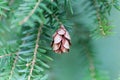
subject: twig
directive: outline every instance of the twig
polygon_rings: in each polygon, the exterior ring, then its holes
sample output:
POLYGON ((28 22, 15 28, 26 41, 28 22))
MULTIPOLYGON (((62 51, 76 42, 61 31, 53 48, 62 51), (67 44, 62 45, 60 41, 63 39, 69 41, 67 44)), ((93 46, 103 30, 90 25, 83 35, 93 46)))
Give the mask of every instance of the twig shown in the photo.
POLYGON ((96 77, 95 68, 93 60, 88 49, 86 47, 85 51, 87 52, 87 57, 89 61, 89 69, 91 73, 92 80, 97 80, 96 77))
POLYGON ((18 55, 19 50, 16 54, 15 60, 14 60, 12 69, 10 73, 9 79, 7 80, 11 80, 13 73, 13 72, 15 68, 15 67, 19 54, 18 55))
POLYGON ((15 1, 14 0, 10 0, 9 5, 13 5, 11 4, 15 1))
POLYGON ((26 22, 27 22, 27 21, 34 13, 42 0, 38 0, 38 1, 32 10, 28 15, 29 16, 26 16, 23 20, 19 22, 19 25, 21 25, 26 22))
POLYGON ((9 53, 11 54, 7 54, 0 56, 0 58, 1 58, 9 56, 10 56, 14 53, 9 53))
POLYGON ((106 35, 106 34, 102 26, 102 20, 101 22, 100 12, 99 14, 100 10, 97 6, 97 4, 96 0, 93 0, 93 3, 96 10, 96 14, 99 26, 100 30, 102 35, 106 35))
POLYGON ((58 18, 56 15, 52 15, 53 19, 54 17, 56 21, 60 24, 62 24, 62 23, 58 18))
POLYGON ((41 24, 38 30, 37 38, 35 46, 33 59, 31 62, 31 67, 30 72, 28 78, 28 80, 31 80, 31 78, 34 67, 36 60, 37 51, 39 46, 40 34, 41 30, 43 26, 43 24, 41 24))
MULTIPOLYGON (((19 56, 19 52, 22 50, 20 48, 17 53, 16 51, 16 55, 13 63, 12 69, 10 73, 10 75, 8 79, 9 80, 11 80, 12 77, 14 72, 15 66, 17 62, 19 56)), ((24 40, 22 44, 26 43, 25 42, 24 40)), ((27 33, 26 37, 28 35, 27 33)))

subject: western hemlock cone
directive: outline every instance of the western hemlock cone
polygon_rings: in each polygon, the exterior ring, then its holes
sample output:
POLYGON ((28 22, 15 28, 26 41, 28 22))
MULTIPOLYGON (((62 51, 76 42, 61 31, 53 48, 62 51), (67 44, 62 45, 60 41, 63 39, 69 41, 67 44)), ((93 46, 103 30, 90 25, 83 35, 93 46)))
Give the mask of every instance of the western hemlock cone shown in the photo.
POLYGON ((60 27, 55 33, 54 35, 53 33, 53 38, 52 45, 51 45, 53 49, 53 50, 55 53, 59 53, 68 52, 70 48, 71 43, 70 40, 71 40, 70 36, 68 32, 63 25, 60 25, 60 27))

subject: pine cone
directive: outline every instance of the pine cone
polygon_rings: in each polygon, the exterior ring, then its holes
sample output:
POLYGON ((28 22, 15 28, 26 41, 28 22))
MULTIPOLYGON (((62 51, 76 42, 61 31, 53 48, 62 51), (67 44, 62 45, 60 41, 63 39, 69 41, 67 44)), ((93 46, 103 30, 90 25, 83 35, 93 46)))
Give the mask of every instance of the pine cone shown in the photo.
POLYGON ((68 52, 70 48, 71 42, 70 41, 71 39, 69 34, 66 29, 65 29, 63 25, 62 24, 58 30, 57 30, 53 36, 53 40, 51 45, 53 49, 54 52, 59 53, 68 52))

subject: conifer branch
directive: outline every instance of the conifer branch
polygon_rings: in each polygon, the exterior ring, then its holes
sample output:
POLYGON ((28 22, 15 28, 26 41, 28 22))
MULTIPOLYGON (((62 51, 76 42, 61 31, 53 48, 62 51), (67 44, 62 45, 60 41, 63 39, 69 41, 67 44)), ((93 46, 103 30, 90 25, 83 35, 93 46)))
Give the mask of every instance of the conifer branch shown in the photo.
POLYGON ((10 54, 1 55, 0 58, 4 58, 5 57, 10 56, 14 53, 10 53, 10 54))
POLYGON ((62 23, 58 18, 56 15, 52 15, 53 17, 53 19, 54 17, 56 21, 61 25, 62 23))
POLYGON ((91 74, 92 80, 97 80, 96 77, 95 68, 92 57, 91 56, 89 52, 87 52, 87 57, 89 61, 89 69, 91 74))
POLYGON ((8 79, 9 80, 11 80, 12 77, 14 72, 15 66, 19 56, 18 52, 20 51, 18 51, 16 54, 15 60, 14 60, 11 72, 10 71, 10 75, 8 79))
POLYGON ((28 76, 28 80, 31 80, 31 78, 34 67, 36 61, 36 57, 38 50, 40 37, 40 33, 43 26, 43 24, 41 24, 38 30, 37 38, 35 46, 33 58, 31 62, 31 67, 30 72, 28 76))
POLYGON ((95 68, 92 56, 90 51, 87 46, 84 46, 87 44, 83 44, 84 48, 84 49, 86 52, 86 57, 88 58, 89 66, 90 73, 92 80, 97 80, 96 76, 97 76, 95 69, 95 68))
MULTIPOLYGON (((8 80, 12 80, 11 79, 13 75, 16 64, 19 57, 19 52, 22 50, 20 49, 19 48, 18 52, 14 53, 16 54, 13 64, 12 68, 10 72, 10 76, 9 76, 8 80)), ((22 44, 26 43, 25 42, 24 40, 22 44)), ((28 35, 27 33, 26 37, 28 35)))
POLYGON ((98 5, 96 1, 97 0, 93 0, 93 3, 96 10, 96 14, 97 18, 100 31, 103 36, 107 35, 106 34, 102 26, 102 23, 100 15, 100 10, 97 5, 98 5))
POLYGON ((19 22, 19 25, 21 25, 25 23, 25 21, 26 23, 28 19, 29 21, 29 19, 34 13, 38 7, 40 3, 42 0, 38 0, 38 1, 32 10, 28 15, 29 16, 26 16, 23 20, 19 22))
POLYGON ((11 4, 15 1, 14 0, 10 0, 9 5, 13 5, 11 4))

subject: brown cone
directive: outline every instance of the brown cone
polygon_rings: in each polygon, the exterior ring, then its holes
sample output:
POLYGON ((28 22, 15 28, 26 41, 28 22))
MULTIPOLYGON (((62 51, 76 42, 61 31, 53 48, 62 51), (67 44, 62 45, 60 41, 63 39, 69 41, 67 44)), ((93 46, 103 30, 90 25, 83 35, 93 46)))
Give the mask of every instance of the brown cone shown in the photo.
POLYGON ((62 24, 58 30, 57 30, 53 36, 53 38, 52 45, 51 45, 53 49, 54 52, 59 53, 68 52, 70 48, 70 43, 71 45, 70 41, 71 39, 69 34, 66 29, 65 29, 63 25, 62 24))

